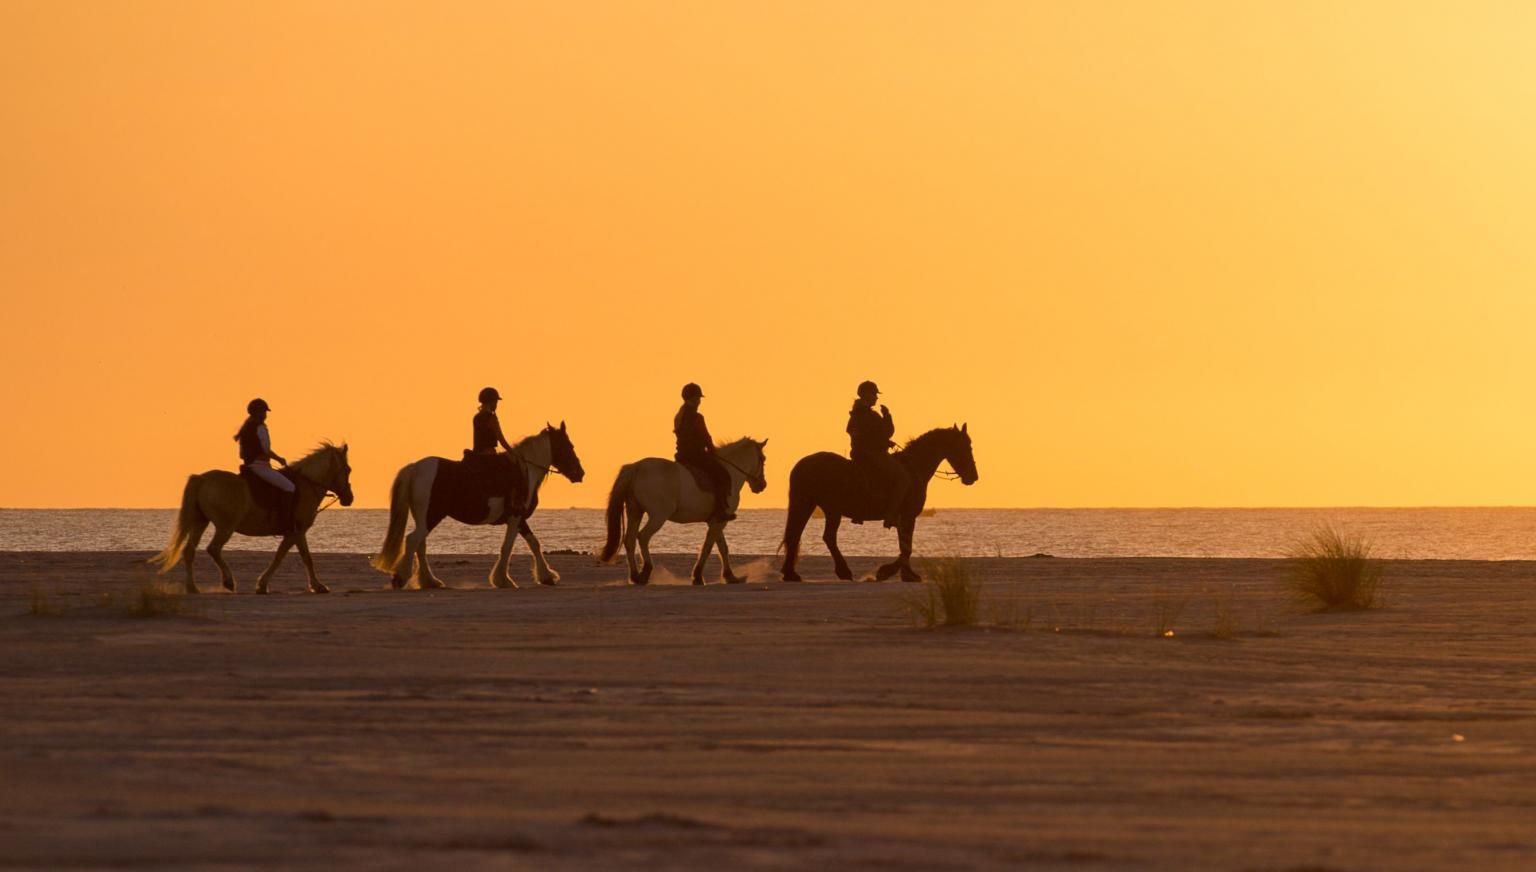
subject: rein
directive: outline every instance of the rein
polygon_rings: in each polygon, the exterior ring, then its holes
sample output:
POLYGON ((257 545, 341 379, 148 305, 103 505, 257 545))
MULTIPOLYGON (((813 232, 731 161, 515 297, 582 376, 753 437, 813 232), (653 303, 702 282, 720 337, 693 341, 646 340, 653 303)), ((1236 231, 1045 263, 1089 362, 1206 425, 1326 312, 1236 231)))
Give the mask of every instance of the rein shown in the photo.
POLYGON ((715 451, 712 455, 716 460, 736 470, 742 474, 747 481, 752 481, 754 476, 746 470, 732 462, 726 459, 715 451))

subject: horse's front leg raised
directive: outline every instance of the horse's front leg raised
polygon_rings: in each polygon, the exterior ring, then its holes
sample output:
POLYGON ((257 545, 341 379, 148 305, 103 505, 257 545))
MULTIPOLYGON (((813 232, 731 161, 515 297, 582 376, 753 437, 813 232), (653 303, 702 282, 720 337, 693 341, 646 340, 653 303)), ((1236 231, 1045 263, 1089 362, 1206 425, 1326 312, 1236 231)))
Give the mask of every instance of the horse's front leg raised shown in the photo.
POLYGON ((289 534, 282 539, 268 567, 258 576, 255 593, 260 594, 267 594, 269 590, 269 581, 285 558, 289 550, 295 543, 295 535, 289 534))
POLYGON ((747 577, 735 575, 730 564, 729 547, 724 532, 724 525, 722 524, 716 536, 718 550, 720 555, 722 566, 722 579, 729 584, 741 584, 747 581, 747 577))
POLYGON ((296 545, 307 572, 309 583, 309 589, 311 593, 330 593, 329 588, 318 579, 310 552, 308 548, 306 535, 302 531, 296 534, 296 545))
POLYGON ((489 579, 492 586, 505 589, 517 589, 518 586, 511 576, 509 569, 509 558, 518 534, 518 525, 521 519, 514 517, 509 518, 506 525, 506 530, 498 558, 491 571, 489 579))
POLYGON ((707 526, 706 535, 701 546, 701 549, 691 572, 692 583, 697 586, 706 584, 703 578, 703 570, 708 557, 714 546, 716 540, 720 535, 722 525, 711 521, 707 526))
POLYGON ((535 577, 540 584, 550 586, 556 585, 560 579, 560 575, 550 567, 543 552, 540 541, 527 525, 526 521, 519 526, 519 531, 532 552, 533 568, 535 577))

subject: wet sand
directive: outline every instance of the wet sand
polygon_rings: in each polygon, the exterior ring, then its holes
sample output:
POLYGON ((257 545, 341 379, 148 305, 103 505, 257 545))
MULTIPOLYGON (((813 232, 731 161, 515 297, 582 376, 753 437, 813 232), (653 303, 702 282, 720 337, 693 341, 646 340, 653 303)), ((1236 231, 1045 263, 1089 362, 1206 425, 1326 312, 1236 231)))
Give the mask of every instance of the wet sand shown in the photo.
MULTIPOLYGON (((140 554, 0 554, 0 865, 22 867, 495 869, 722 868, 1003 868, 1101 870, 1511 870, 1536 868, 1536 563, 1392 562, 1387 607, 1368 613, 1299 614, 1287 604, 1277 560, 968 560, 984 587, 983 617, 1006 627, 915 629, 900 604, 916 585, 834 583, 826 560, 807 560, 807 585, 766 582, 767 561, 738 558, 758 579, 744 586, 622 585, 623 571, 582 556, 554 556, 560 587, 533 585, 520 557, 518 592, 485 587, 489 557, 441 557, 434 566, 457 590, 395 592, 356 555, 321 555, 318 566, 333 595, 305 595, 299 561, 290 557, 268 597, 206 593, 182 616, 129 618, 120 604, 147 577, 140 554)), ((247 551, 231 561, 246 592, 267 556, 247 551)), ((691 560, 663 558, 674 583, 691 560)), ((204 589, 218 585, 203 561, 204 589)))

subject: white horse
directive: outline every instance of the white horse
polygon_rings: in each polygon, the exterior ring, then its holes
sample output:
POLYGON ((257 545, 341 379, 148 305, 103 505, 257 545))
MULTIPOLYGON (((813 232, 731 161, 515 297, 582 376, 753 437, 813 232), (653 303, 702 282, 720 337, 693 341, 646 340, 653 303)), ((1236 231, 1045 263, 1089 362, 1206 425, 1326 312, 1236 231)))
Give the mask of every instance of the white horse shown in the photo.
POLYGON ((585 475, 563 423, 558 428, 548 425, 542 432, 517 442, 510 453, 497 455, 526 477, 530 506, 523 515, 516 506, 509 510, 502 495, 487 495, 478 475, 463 462, 437 457, 426 457, 400 469, 392 486, 389 527, 379 554, 370 561, 373 567, 391 575, 392 588, 403 589, 414 574, 421 589, 445 587, 445 583, 434 575, 427 559, 426 542, 429 533, 447 516, 469 525, 507 525, 499 556, 488 577, 493 587, 518 588, 509 571, 509 556, 520 532, 532 551, 534 573, 540 584, 554 585, 560 576, 548 565, 539 541, 526 523, 537 504, 537 492, 552 469, 578 484, 585 475), (409 536, 404 533, 408 514, 415 524, 409 536))
MULTIPOLYGON (((682 464, 661 458, 647 458, 621 467, 611 491, 606 512, 607 539, 599 559, 609 563, 617 553, 623 520, 623 540, 631 584, 647 585, 654 569, 648 543, 667 520, 676 523, 709 523, 704 542, 691 574, 694 585, 703 585, 703 567, 712 548, 718 544, 723 578, 727 583, 743 583, 747 579, 735 575, 730 566, 728 545, 724 533, 725 522, 707 522, 714 509, 714 495, 702 487, 682 464), (643 559, 643 565, 637 565, 635 554, 637 540, 643 559)), ((748 483, 755 494, 766 489, 764 442, 743 438, 715 449, 715 456, 729 472, 727 513, 735 513, 743 483, 748 483)))

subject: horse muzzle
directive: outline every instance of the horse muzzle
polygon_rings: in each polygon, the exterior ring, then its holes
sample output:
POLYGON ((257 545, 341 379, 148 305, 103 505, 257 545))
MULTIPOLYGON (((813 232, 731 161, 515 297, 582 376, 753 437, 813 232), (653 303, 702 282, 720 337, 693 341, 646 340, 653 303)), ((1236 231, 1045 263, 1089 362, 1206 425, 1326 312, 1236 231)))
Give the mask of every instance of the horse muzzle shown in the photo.
POLYGON ((353 492, 349 489, 344 493, 338 495, 338 499, 341 506, 346 507, 350 507, 354 500, 353 492))
POLYGON ((749 481, 749 487, 753 493, 762 493, 767 487, 766 479, 749 481))

